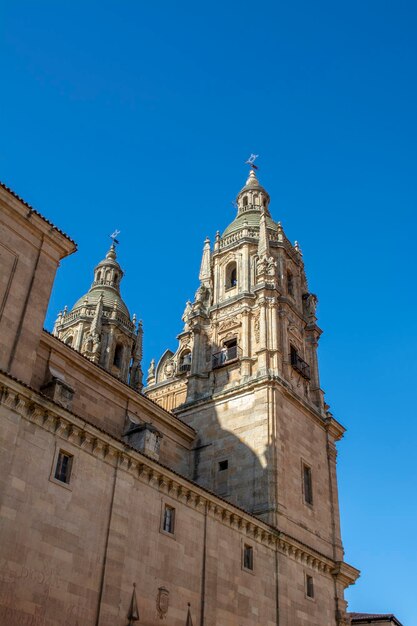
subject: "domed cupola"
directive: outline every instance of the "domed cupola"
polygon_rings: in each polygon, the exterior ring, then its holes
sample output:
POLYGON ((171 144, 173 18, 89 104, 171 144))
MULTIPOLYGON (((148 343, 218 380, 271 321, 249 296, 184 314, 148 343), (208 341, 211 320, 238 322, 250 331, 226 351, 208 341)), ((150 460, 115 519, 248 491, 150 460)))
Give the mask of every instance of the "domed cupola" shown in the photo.
POLYGON ((77 300, 69 313, 64 309, 63 313, 59 313, 54 329, 53 334, 91 360, 108 370, 114 375, 137 388, 141 388, 142 373, 140 367, 142 352, 142 331, 141 322, 137 327, 135 314, 131 320, 129 311, 120 294, 120 284, 124 273, 117 260, 115 244, 113 242, 105 257, 94 269, 94 280, 88 292, 77 300))
POLYGON ((95 267, 94 274, 94 280, 88 293, 79 298, 73 307, 72 311, 84 305, 86 301, 90 305, 96 305, 101 294, 103 296, 103 307, 114 308, 130 321, 130 316, 129 311, 120 294, 120 283, 123 277, 124 273, 117 260, 114 242, 107 253, 105 258, 95 267))
POLYGON ((263 186, 259 183, 254 169, 251 169, 245 185, 239 193, 236 200, 238 211, 237 216, 233 222, 227 227, 223 234, 223 238, 244 228, 254 229, 258 230, 260 222, 261 214, 265 213, 267 228, 277 231, 277 226, 270 216, 269 209, 270 196, 263 186))

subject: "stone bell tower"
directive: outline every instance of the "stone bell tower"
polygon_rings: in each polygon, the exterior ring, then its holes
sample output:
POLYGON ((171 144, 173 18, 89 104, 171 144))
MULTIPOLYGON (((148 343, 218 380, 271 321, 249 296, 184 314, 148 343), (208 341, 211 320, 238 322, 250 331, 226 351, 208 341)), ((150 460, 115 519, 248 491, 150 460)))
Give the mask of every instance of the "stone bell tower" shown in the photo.
POLYGON ((239 442, 252 448, 256 461, 250 471, 252 488, 248 491, 246 479, 242 480, 242 461, 234 463, 228 456, 228 474, 227 487, 223 476, 219 478, 221 491, 228 494, 237 503, 269 521, 276 520, 279 496, 277 479, 278 407, 283 406, 286 412, 293 406, 298 410, 313 415, 323 428, 329 419, 319 382, 317 346, 321 332, 316 322, 316 295, 309 293, 302 254, 298 244, 292 245, 285 235, 281 223, 273 220, 269 210, 270 198, 252 168, 246 183, 237 196, 237 216, 221 235, 217 232, 212 251, 209 239, 205 240, 199 277, 200 283, 193 302, 187 302, 183 317, 184 328, 178 337, 179 345, 175 353, 167 350, 156 367, 152 362, 148 374, 147 394, 168 409, 175 409, 178 414, 197 429, 201 436, 201 447, 196 461, 195 478, 214 490, 218 490, 216 464, 218 458, 227 456, 224 446, 226 433, 239 433, 239 442))
POLYGON ((53 330, 53 334, 88 358, 133 387, 138 390, 142 389, 142 372, 141 368, 143 331, 141 321, 137 326, 135 314, 131 320, 127 307, 120 294, 120 285, 124 272, 117 261, 115 244, 113 243, 105 257, 94 269, 94 280, 87 294, 80 298, 69 312, 65 309, 59 313, 53 330))
MULTIPOLYGON (((183 317, 184 326, 176 352, 166 351, 157 366, 152 362, 148 372, 146 394, 195 428, 200 436, 194 451, 194 480, 341 564, 343 553, 340 532, 336 471, 336 443, 343 435, 344 429, 329 412, 320 388, 317 355, 317 346, 321 331, 317 324, 316 311, 317 297, 309 291, 300 247, 288 240, 280 223, 273 220, 269 211, 270 198, 252 168, 246 183, 237 196, 237 216, 221 235, 217 232, 212 250, 209 239, 205 240, 199 277, 200 283, 193 302, 187 302, 183 317)), ((337 590, 339 613, 338 624, 344 623, 343 577, 337 590)))

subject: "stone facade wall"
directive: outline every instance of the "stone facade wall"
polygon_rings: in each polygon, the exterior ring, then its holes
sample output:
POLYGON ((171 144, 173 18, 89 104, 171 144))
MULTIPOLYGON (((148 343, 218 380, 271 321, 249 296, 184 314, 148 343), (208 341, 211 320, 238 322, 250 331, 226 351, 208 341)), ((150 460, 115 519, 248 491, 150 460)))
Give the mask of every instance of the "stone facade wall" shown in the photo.
POLYGON ((156 406, 147 398, 116 379, 81 355, 44 331, 40 345, 33 380, 35 388, 40 389, 52 374, 62 377, 74 391, 71 406, 72 411, 88 420, 116 437, 121 438, 126 428, 126 416, 154 425, 162 435, 159 461, 188 476, 190 469, 190 452, 196 433, 177 418, 156 406))
POLYGON ((32 626, 79 625, 126 626, 134 582, 141 624, 152 626, 161 623, 157 608, 158 590, 162 587, 169 591, 168 624, 184 626, 188 602, 195 626, 200 623, 202 610, 206 626, 248 626, 277 624, 277 605, 280 609, 280 626, 335 626, 332 561, 289 538, 134 451, 125 453, 123 445, 91 426, 84 432, 82 422, 40 396, 3 376, 0 414, 1 518, 2 540, 0 547, 0 623, 32 626), (69 485, 62 485, 52 477, 57 452, 61 449, 73 455, 73 469, 69 485), (175 508, 175 527, 173 536, 161 531, 161 516, 165 503, 175 508), (242 551, 245 544, 253 548, 253 572, 243 569, 242 551), (315 599, 311 600, 305 596, 305 572, 314 578, 315 599))
POLYGON ((197 430, 199 439, 195 459, 194 479, 200 484, 226 497, 236 504, 273 524, 332 557, 334 540, 341 546, 338 517, 335 518, 335 540, 333 536, 332 513, 332 502, 327 449, 327 432, 321 420, 288 395, 283 395, 281 388, 261 383, 237 392, 225 394, 208 402, 179 411, 179 415, 197 430), (303 464, 311 468, 313 495, 313 505, 306 504, 303 491, 303 464), (218 464, 227 459, 228 469, 222 471, 218 464))
POLYGON ((2 339, 0 343, 0 369, 10 372, 25 382, 30 383, 43 324, 56 271, 60 259, 76 250, 75 244, 46 221, 2 186, 0 186, 0 335, 2 339))

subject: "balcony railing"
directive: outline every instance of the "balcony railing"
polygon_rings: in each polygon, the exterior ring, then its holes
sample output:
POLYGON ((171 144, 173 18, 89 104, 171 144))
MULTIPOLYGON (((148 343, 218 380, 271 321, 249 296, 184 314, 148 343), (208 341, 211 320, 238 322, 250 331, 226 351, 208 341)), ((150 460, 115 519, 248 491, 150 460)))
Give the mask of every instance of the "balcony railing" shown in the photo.
POLYGON ((185 362, 187 363, 180 363, 178 369, 179 373, 183 373, 188 372, 191 370, 191 363, 185 362))
POLYGON ((304 361, 295 351, 291 351, 291 366, 302 376, 309 381, 311 379, 310 368, 309 364, 304 361))
POLYGON ((218 368, 237 360, 240 357, 241 349, 237 345, 225 347, 220 351, 212 356, 212 365, 213 369, 218 368))

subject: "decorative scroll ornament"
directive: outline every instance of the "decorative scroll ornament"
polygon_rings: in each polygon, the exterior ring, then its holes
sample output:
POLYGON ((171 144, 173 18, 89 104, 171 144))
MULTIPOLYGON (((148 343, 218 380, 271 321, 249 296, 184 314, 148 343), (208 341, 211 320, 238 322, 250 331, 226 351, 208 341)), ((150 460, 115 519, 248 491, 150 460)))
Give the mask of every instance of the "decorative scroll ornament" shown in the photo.
POLYGON ((164 587, 160 587, 158 590, 157 599, 156 603, 158 614, 161 619, 165 618, 168 611, 169 601, 169 591, 164 587))

